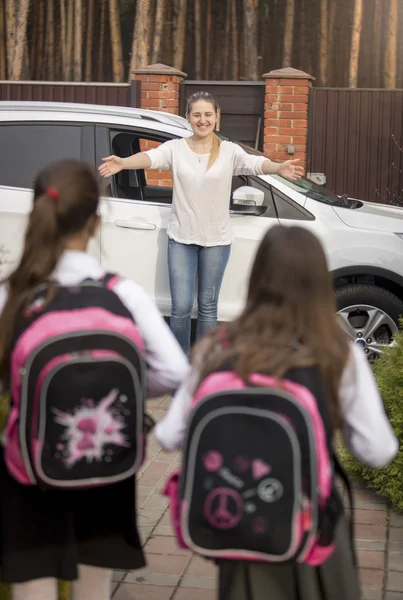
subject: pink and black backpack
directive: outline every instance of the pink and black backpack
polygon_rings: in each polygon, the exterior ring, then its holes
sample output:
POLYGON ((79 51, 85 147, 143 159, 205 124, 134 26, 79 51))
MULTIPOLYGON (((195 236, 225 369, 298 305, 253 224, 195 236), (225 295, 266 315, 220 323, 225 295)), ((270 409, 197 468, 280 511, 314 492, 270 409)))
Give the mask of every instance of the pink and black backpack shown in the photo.
POLYGON ((119 279, 113 275, 107 275, 99 280, 87 280, 76 286, 65 287, 56 285, 48 301, 48 285, 41 286, 20 317, 11 357, 10 384, 10 410, 6 424, 5 462, 10 473, 20 484, 63 489, 75 489, 116 483, 133 475, 143 460, 144 452, 144 407, 146 379, 142 337, 130 313, 112 289, 119 279))
POLYGON ((348 482, 331 449, 332 428, 327 408, 328 399, 320 376, 316 369, 304 368, 289 373, 285 381, 253 373, 247 383, 229 369, 212 373, 202 382, 194 396, 185 441, 181 470, 173 475, 163 492, 170 497, 172 520, 179 544, 205 557, 213 559, 260 561, 278 563, 294 560, 314 566, 323 563, 333 552, 336 526, 343 511, 342 502, 334 483, 335 470, 348 482))

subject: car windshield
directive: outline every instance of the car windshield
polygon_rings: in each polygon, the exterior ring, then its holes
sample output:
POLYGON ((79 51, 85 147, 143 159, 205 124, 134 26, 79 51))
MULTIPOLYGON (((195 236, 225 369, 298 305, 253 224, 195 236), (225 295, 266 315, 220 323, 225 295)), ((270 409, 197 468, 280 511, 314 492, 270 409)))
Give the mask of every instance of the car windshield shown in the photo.
MULTIPOLYGON (((271 176, 295 191, 304 195, 314 200, 324 203, 342 207, 346 207, 346 199, 335 194, 305 177, 298 179, 298 181, 291 181, 279 175, 273 175, 271 176)), ((241 142, 235 142, 249 154, 264 156, 263 153, 241 142)), ((221 133, 216 133, 220 138, 227 141, 233 141, 221 133)))

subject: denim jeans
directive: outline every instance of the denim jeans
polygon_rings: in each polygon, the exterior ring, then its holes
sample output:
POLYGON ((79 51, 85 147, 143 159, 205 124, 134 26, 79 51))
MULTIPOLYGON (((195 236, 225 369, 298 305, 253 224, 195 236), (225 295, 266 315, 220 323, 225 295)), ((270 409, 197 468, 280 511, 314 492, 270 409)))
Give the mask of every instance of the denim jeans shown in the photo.
POLYGON ((217 323, 218 298, 224 274, 230 255, 231 245, 205 247, 194 244, 185 244, 179 243, 170 238, 168 242, 168 266, 171 298, 172 304, 170 324, 173 332, 187 356, 190 351, 191 327, 191 313, 194 300, 197 275, 198 281, 197 303, 198 307, 197 330, 196 335, 197 339, 201 338, 208 330, 217 323))

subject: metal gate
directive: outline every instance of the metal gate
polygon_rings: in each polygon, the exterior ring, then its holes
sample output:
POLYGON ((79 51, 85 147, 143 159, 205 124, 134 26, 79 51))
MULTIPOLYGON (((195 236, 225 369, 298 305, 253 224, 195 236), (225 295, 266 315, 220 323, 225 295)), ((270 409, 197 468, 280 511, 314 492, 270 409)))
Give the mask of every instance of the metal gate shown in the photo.
POLYGON ((221 111, 219 128, 222 133, 233 139, 244 143, 261 150, 263 145, 264 111, 264 103, 265 85, 263 81, 258 82, 218 81, 185 81, 181 84, 180 99, 180 114, 184 117, 186 110, 186 103, 189 96, 198 91, 205 91, 211 93, 219 104, 221 111))
POLYGON ((137 107, 141 107, 141 81, 134 80, 129 83, 101 83, 79 82, 55 82, 33 81, 0 81, 0 101, 29 101, 72 102, 107 105, 137 107))
POLYGON ((384 90, 313 88, 310 97, 307 169, 310 173, 324 174, 326 181, 326 187, 338 194, 347 194, 351 197, 363 200, 380 202, 388 204, 403 205, 403 90, 384 90))

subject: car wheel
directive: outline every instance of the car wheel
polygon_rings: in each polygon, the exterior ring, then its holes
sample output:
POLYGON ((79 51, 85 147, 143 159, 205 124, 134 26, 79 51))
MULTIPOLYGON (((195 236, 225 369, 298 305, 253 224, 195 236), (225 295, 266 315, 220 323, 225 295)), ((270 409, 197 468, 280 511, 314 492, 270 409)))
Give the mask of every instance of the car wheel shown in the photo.
POLYGON ((343 326, 353 342, 361 346, 371 360, 383 352, 385 347, 393 345, 393 337, 399 327, 399 320, 403 315, 403 303, 396 295, 385 289, 377 286, 361 284, 351 284, 336 289, 336 300, 338 312, 343 326))

